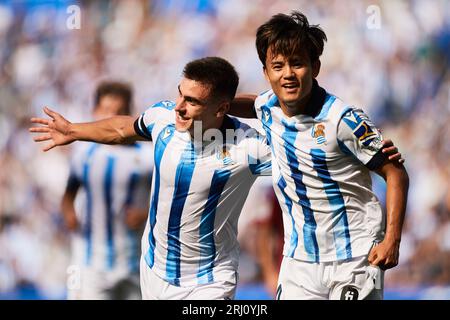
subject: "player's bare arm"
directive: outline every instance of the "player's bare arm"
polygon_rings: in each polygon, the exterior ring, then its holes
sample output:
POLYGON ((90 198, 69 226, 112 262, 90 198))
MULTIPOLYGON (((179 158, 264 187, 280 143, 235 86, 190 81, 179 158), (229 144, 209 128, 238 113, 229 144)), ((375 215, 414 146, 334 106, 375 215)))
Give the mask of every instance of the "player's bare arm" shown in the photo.
POLYGON ((148 208, 129 207, 128 209, 127 207, 125 214, 126 214, 125 218, 125 222, 129 228, 133 230, 137 230, 144 226, 148 216, 148 208))
POLYGON ((78 229, 79 225, 76 215, 75 206, 74 208, 74 203, 78 189, 79 187, 70 189, 67 187, 61 202, 61 210, 66 228, 71 231, 75 231, 78 229))
POLYGON ((105 144, 128 144, 142 139, 135 131, 133 126, 135 119, 130 116, 116 116, 103 120, 86 123, 72 123, 56 112, 45 106, 44 111, 51 119, 37 118, 32 118, 30 122, 41 126, 29 128, 29 131, 35 133, 42 133, 33 140, 37 142, 49 141, 42 151, 48 151, 55 147, 69 144, 76 140, 85 141, 90 141, 105 144))
POLYGON ((383 270, 389 269, 394 267, 398 264, 400 243, 403 223, 406 209, 407 197, 409 182, 409 177, 403 165, 397 162, 390 161, 386 161, 376 172, 385 179, 387 185, 386 206, 387 211, 386 224, 386 231, 384 240, 372 249, 369 255, 368 260, 370 264, 379 266, 383 270))
POLYGON ((258 118, 254 109, 254 103, 257 97, 256 95, 250 94, 238 94, 233 100, 230 106, 228 113, 230 115, 242 118, 258 118))

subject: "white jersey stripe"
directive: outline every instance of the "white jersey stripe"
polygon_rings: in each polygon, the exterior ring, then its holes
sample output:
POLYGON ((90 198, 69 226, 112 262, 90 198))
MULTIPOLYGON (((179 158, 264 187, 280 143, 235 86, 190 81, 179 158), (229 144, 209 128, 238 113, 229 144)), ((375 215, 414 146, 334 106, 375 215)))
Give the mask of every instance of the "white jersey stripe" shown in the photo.
POLYGON ((317 171, 318 177, 322 180, 324 187, 333 215, 333 220, 337 221, 334 226, 333 231, 337 258, 338 260, 349 259, 352 257, 349 229, 346 210, 344 200, 339 188, 337 182, 333 181, 328 170, 325 152, 320 149, 311 149, 311 155, 313 163, 313 168, 317 171))
POLYGON ((173 196, 172 205, 170 210, 168 230, 168 245, 166 265, 166 278, 169 283, 179 286, 179 280, 181 275, 180 268, 181 245, 180 242, 180 224, 182 214, 191 183, 194 169, 196 164, 196 155, 194 151, 194 146, 192 142, 190 142, 181 157, 181 159, 177 167, 175 179, 175 188, 173 196))
POLYGON ((288 251, 287 256, 291 257, 291 259, 294 255, 295 250, 297 249, 298 243, 298 234, 295 225, 295 221, 292 212, 293 203, 289 196, 286 193, 285 189, 287 186, 286 182, 282 176, 280 176, 277 185, 284 198, 285 204, 286 205, 288 209, 288 213, 292 224, 292 228, 288 251))
POLYGON ((202 214, 200 222, 200 237, 199 241, 201 245, 200 259, 199 266, 199 270, 197 275, 199 284, 214 282, 213 269, 216 252, 214 237, 214 225, 217 206, 225 186, 231 175, 231 170, 215 170, 212 180, 207 202, 206 203, 204 212, 202 214))
POLYGON ((165 150, 168 144, 172 138, 175 130, 173 123, 167 126, 160 132, 154 147, 155 148, 154 155, 154 181, 152 203, 151 201, 149 216, 150 230, 148 236, 149 248, 145 258, 146 261, 149 266, 152 267, 154 263, 154 253, 156 244, 155 239, 153 232, 156 221, 156 217, 160 185, 160 174, 161 160, 165 150))
POLYGON ((295 144, 298 132, 295 126, 290 126, 283 118, 282 122, 284 126, 284 130, 282 137, 284 140, 284 146, 286 157, 291 173, 290 175, 293 179, 295 186, 295 190, 298 197, 298 203, 301 206, 304 217, 303 233, 305 250, 308 256, 311 261, 319 262, 319 248, 316 236, 316 232, 317 224, 315 220, 313 211, 311 209, 311 204, 307 195, 307 191, 303 181, 303 173, 299 169, 299 159, 295 153, 295 144))
POLYGON ((85 261, 85 265, 90 265, 91 261, 92 253, 92 203, 93 203, 91 186, 89 176, 91 167, 90 166, 90 161, 95 151, 98 147, 98 144, 93 144, 88 150, 83 166, 83 179, 85 187, 86 193, 86 210, 85 223, 83 233, 86 240, 85 261))

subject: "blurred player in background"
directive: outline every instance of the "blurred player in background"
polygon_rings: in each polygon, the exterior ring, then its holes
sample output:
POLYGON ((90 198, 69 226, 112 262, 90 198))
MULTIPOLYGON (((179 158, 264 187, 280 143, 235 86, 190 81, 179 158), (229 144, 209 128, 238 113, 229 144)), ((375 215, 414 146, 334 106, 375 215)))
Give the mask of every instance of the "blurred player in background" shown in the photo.
POLYGON ((382 150, 383 146, 381 134, 362 110, 350 106, 320 87, 316 81, 320 68, 320 59, 326 38, 325 34, 318 26, 310 26, 307 19, 302 13, 294 11, 291 15, 277 14, 257 29, 256 45, 265 76, 272 89, 258 96, 255 101, 251 97, 246 109, 242 106, 231 111, 233 115, 244 117, 258 117, 261 121, 272 150, 274 187, 283 212, 284 232, 284 256, 278 280, 277 299, 383 299, 383 271, 397 265, 409 180, 406 171, 401 162, 391 161, 382 150), (387 181, 387 218, 383 213, 380 203, 372 191, 370 170, 375 171, 387 181))
MULTIPOLYGON (((149 149, 135 143, 118 146, 112 146, 83 142, 75 146, 71 159, 70 174, 61 205, 66 226, 72 233, 72 260, 69 272, 68 289, 68 299, 140 299, 139 274, 140 241, 148 212, 148 208, 152 163, 149 149)), ((103 82, 97 88, 95 95, 94 119, 99 120, 118 115, 130 115, 132 101, 132 90, 127 84, 118 82, 103 82)))

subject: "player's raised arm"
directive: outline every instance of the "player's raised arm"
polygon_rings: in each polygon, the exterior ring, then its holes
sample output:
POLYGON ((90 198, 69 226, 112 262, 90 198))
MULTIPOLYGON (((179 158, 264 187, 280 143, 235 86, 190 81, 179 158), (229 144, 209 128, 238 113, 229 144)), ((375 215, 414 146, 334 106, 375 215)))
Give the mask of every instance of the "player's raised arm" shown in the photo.
POLYGON ((248 94, 240 94, 235 97, 231 103, 230 108, 228 112, 230 115, 242 118, 256 118, 257 116, 254 107, 254 103, 257 97, 256 95, 248 94))
POLYGON ((134 129, 134 118, 130 116, 116 116, 106 119, 98 121, 86 123, 72 123, 56 112, 45 106, 44 111, 51 119, 37 118, 31 118, 32 123, 42 125, 37 127, 31 127, 28 131, 42 134, 34 138, 35 142, 49 141, 42 151, 47 151, 57 146, 69 144, 76 140, 96 142, 106 144, 126 144, 134 142, 141 139, 134 129))

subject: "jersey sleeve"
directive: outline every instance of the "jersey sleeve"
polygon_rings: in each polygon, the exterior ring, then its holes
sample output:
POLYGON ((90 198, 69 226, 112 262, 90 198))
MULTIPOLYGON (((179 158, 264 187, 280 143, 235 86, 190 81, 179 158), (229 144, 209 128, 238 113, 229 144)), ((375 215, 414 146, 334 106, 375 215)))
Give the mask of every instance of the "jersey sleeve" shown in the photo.
POLYGON ((252 174, 258 176, 270 176, 272 173, 271 158, 272 160, 271 150, 267 143, 266 137, 262 135, 257 131, 253 129, 254 133, 247 138, 247 145, 248 153, 247 158, 248 162, 248 166, 252 174))
POLYGON ((168 113, 175 108, 175 103, 171 101, 162 101, 155 104, 150 107, 135 120, 134 126, 135 132, 144 139, 152 141, 152 137, 153 129, 157 121, 162 118, 167 117, 168 113))
POLYGON ((267 90, 269 91, 266 91, 257 96, 254 103, 254 110, 256 115, 259 120, 262 120, 263 112, 262 108, 268 101, 270 95, 272 91, 271 90, 267 90))
POLYGON ((374 170, 381 166, 387 157, 381 152, 383 138, 380 132, 370 120, 368 116, 360 109, 350 109, 343 114, 337 128, 337 135, 338 143, 342 151, 347 154, 351 154, 364 164, 369 170, 374 170))

